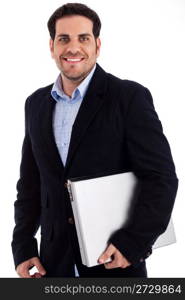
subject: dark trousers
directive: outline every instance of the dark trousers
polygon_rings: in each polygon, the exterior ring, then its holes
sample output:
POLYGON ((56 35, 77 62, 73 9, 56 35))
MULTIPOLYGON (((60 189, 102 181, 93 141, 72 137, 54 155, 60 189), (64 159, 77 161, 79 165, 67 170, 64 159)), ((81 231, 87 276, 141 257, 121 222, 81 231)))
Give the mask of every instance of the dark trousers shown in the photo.
POLYGON ((123 268, 106 269, 104 265, 104 264, 92 267, 86 267, 86 266, 82 264, 80 252, 78 242, 76 231, 74 225, 71 225, 71 240, 73 245, 73 249, 75 258, 75 263, 77 267, 79 275, 79 277, 95 277, 93 278, 100 277, 105 277, 103 278, 110 277, 119 277, 123 278, 138 277, 146 278, 147 277, 147 273, 145 261, 135 264, 123 269, 123 268))

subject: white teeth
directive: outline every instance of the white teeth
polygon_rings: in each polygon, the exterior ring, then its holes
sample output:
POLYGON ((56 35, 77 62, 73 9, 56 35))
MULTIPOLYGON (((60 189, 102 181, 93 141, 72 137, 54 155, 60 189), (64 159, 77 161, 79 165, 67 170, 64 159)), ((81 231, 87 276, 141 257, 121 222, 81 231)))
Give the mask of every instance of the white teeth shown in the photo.
POLYGON ((80 59, 71 59, 67 58, 67 61, 76 62, 81 61, 81 57, 80 59))

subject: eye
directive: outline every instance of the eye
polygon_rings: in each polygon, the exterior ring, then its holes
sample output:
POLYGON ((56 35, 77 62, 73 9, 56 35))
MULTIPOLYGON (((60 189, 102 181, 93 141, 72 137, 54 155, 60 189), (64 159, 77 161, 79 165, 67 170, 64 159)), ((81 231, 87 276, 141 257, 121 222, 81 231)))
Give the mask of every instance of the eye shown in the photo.
POLYGON ((69 38, 67 37, 63 37, 59 38, 59 41, 63 43, 67 43, 69 40, 69 38))
POLYGON ((81 42, 89 41, 89 37, 87 36, 81 36, 80 39, 81 42))

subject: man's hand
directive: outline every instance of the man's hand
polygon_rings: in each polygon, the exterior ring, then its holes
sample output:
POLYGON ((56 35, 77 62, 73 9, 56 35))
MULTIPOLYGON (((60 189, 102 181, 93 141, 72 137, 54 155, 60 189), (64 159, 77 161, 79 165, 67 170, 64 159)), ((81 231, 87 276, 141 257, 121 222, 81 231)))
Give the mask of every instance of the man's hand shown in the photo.
POLYGON ((105 263, 104 265, 106 269, 110 269, 119 267, 121 268, 125 268, 131 265, 131 264, 121 253, 113 244, 110 244, 105 251, 99 258, 98 261, 99 263, 103 263, 113 255, 114 259, 110 262, 105 263))
POLYGON ((16 270, 18 274, 21 278, 41 278, 44 274, 45 276, 46 272, 43 266, 42 266, 38 257, 34 257, 28 260, 23 262, 17 266, 16 270), (35 266, 37 268, 38 272, 36 272, 32 275, 30 275, 29 270, 32 266, 33 267, 35 266))

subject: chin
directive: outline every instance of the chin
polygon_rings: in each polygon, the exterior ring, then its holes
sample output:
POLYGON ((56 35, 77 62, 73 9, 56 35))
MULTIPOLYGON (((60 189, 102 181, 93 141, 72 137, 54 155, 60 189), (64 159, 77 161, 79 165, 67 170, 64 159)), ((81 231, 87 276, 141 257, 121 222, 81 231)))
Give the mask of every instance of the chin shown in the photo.
POLYGON ((63 71, 63 75, 68 79, 72 81, 80 81, 84 79, 87 75, 89 72, 85 72, 77 74, 71 73, 70 75, 68 72, 68 74, 64 72, 63 71))

